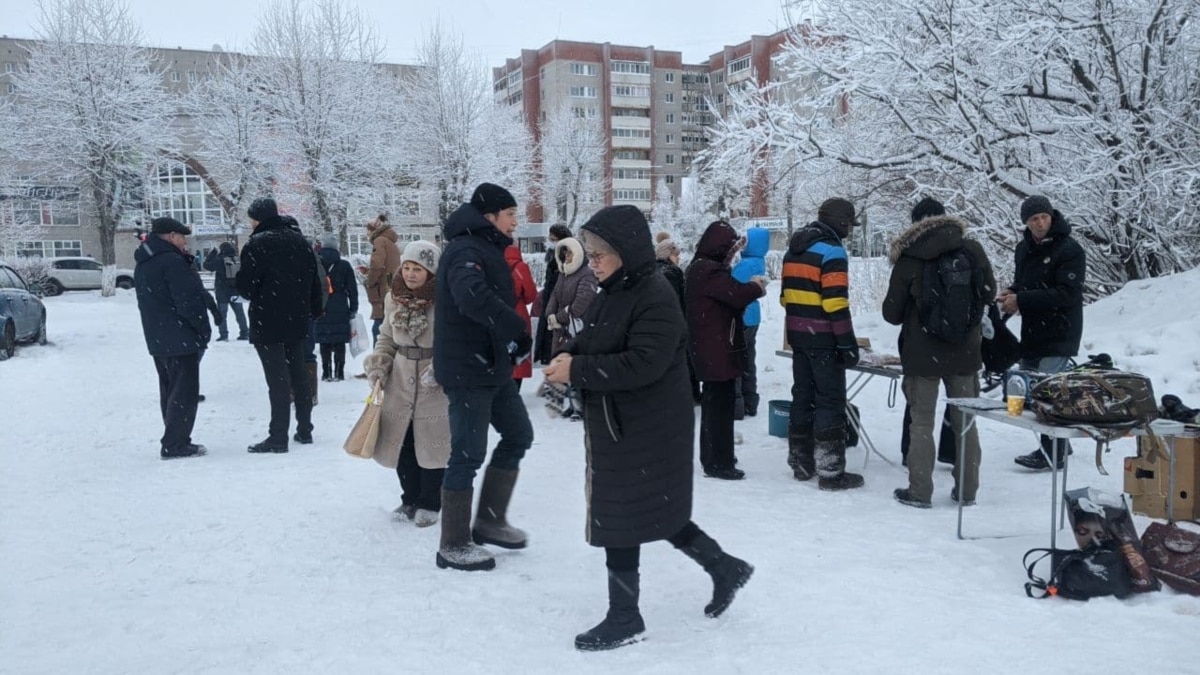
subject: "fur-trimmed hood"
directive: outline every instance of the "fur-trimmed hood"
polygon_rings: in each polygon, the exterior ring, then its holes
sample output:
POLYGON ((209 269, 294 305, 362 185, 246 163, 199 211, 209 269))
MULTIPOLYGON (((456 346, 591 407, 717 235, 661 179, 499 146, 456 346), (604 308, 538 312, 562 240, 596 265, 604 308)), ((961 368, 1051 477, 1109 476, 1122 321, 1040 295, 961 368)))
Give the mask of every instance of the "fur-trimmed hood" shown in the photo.
POLYGON ((944 253, 961 247, 968 227, 965 222, 953 216, 934 216, 914 223, 892 241, 889 247, 889 259, 892 264, 896 263, 902 255, 907 255, 923 260, 934 260, 944 253))
POLYGON ((582 268, 585 261, 583 248, 580 242, 576 239, 572 237, 566 238, 558 242, 555 247, 555 253, 560 272, 565 276, 571 276, 582 268), (569 250, 572 255, 572 260, 569 264, 563 261, 564 250, 569 250))

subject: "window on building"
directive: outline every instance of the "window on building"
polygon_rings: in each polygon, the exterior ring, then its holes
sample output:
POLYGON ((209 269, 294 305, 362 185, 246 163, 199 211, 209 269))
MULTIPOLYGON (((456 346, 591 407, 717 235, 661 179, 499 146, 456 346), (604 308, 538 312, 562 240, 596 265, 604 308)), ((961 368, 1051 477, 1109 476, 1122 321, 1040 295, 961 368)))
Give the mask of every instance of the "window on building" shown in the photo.
POLYGON ((175 71, 174 70, 171 74, 171 81, 174 82, 179 82, 181 79, 179 72, 175 71))
POLYGON ((573 63, 570 64, 570 72, 572 75, 589 76, 593 76, 597 75, 597 67, 595 64, 587 63, 573 63))
POLYGON ((650 158, 648 150, 633 150, 621 149, 613 152, 614 159, 623 160, 649 161, 650 158))
POLYGON ((647 86, 623 85, 613 85, 612 90, 613 96, 620 97, 631 97, 648 98, 650 95, 650 88, 647 86))
POLYGON ((79 200, 77 195, 66 195, 60 190, 49 188, 33 188, 42 193, 58 192, 60 194, 46 194, 43 198, 33 197, 20 197, 0 202, 0 223, 33 226, 79 226, 79 200))
POLYGON ((147 200, 151 217, 167 216, 186 224, 222 226, 225 222, 224 214, 219 202, 212 194, 199 175, 183 163, 172 162, 160 166, 156 175, 150 179, 147 200))
POLYGON ((366 232, 352 232, 348 231, 346 235, 347 237, 347 246, 348 250, 344 253, 349 256, 370 256, 374 250, 366 232))
POLYGON ((667 83, 673 83, 675 80, 675 73, 671 72, 665 72, 664 75, 664 81, 667 83))
POLYGON ((611 73, 638 74, 643 74, 648 75, 650 71, 649 63, 645 62, 623 61, 614 61, 611 62, 611 73))
POLYGON ((573 114, 576 118, 587 119, 594 119, 598 117, 598 112, 597 108, 588 106, 590 107, 574 107, 572 110, 573 114))
POLYGON ((667 124, 674 124, 675 122, 675 114, 673 113, 667 113, 666 116, 666 120, 665 120, 667 124))
POLYGON ((622 180, 648 180, 652 177, 649 169, 633 168, 618 168, 613 171, 613 179, 622 180))
POLYGON ((731 75, 739 73, 750 69, 750 56, 745 56, 730 63, 728 67, 728 73, 731 75))
POLYGON ((650 201, 650 189, 617 189, 613 191, 613 200, 626 201, 650 201))
POLYGON ((674 141, 674 135, 669 133, 665 135, 665 139, 666 144, 672 144, 674 141))
POLYGON ((674 103, 675 99, 675 96, 673 92, 667 92, 664 99, 666 103, 674 103))
POLYGON ((539 69, 539 79, 540 81, 545 79, 546 69, 544 66, 539 69))
POLYGON ((64 257, 75 257, 83 255, 82 242, 78 240, 46 240, 44 241, 24 241, 16 243, 15 250, 16 255, 22 257, 41 257, 45 258, 64 257))
POLYGON ((675 176, 670 174, 669 174, 665 176, 665 182, 669 185, 674 184, 675 180, 675 176))
POLYGON ((723 71, 714 75, 714 82, 718 84, 724 83, 725 79, 725 75, 723 71))
POLYGON ((668 165, 673 165, 675 162, 675 158, 673 154, 667 154, 665 157, 665 163, 668 165))
POLYGON ((615 138, 630 138, 647 139, 651 138, 651 130, 647 128, 614 127, 612 130, 612 136, 615 138))
POLYGON ((14 73, 16 69, 16 64, 10 62, 5 64, 5 73, 14 73))
POLYGON ((612 108, 612 117, 625 117, 650 118, 650 110, 646 108, 612 108))
POLYGON ((596 98, 596 88, 588 86, 571 86, 569 90, 570 96, 576 98, 596 98))
POLYGON ((718 94, 716 97, 716 102, 719 104, 723 104, 725 98, 724 94, 718 94))

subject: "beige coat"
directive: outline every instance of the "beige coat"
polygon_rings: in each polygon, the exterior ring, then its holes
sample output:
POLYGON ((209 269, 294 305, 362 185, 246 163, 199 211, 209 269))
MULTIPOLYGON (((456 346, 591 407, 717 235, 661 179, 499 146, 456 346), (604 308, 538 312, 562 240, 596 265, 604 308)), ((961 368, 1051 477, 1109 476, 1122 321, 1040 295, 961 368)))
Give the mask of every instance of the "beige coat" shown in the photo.
POLYGON ((415 339, 402 327, 393 325, 396 306, 390 291, 386 296, 384 318, 374 352, 364 360, 364 369, 368 372, 377 368, 388 372, 382 406, 379 436, 374 455, 375 460, 386 467, 395 468, 408 427, 412 422, 417 460, 422 469, 446 468, 451 449, 448 413, 448 400, 444 391, 432 378, 432 350, 434 339, 434 306, 427 308, 428 328, 415 339), (397 347, 414 346, 428 350, 429 357, 418 360, 410 359, 398 351, 397 347), (431 370, 424 379, 435 383, 431 386, 422 383, 422 375, 427 369, 431 370))
POLYGON ((401 265, 401 252, 397 242, 399 237, 390 225, 380 225, 369 236, 373 249, 370 259, 367 276, 365 282, 369 301, 372 307, 371 319, 383 319, 385 298, 390 295, 392 281, 401 265))

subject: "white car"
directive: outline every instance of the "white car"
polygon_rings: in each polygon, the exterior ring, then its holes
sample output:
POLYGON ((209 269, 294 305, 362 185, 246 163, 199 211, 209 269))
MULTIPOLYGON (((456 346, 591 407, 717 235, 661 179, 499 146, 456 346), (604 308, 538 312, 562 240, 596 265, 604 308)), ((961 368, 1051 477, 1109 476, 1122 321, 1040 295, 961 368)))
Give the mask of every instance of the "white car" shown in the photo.
MULTIPOLYGON (((61 257, 48 260, 47 277, 42 287, 46 296, 56 296, 67 290, 92 290, 101 288, 102 272, 102 264, 92 258, 86 257, 61 257)), ((131 290, 134 286, 134 271, 125 269, 116 269, 116 287, 131 290)))

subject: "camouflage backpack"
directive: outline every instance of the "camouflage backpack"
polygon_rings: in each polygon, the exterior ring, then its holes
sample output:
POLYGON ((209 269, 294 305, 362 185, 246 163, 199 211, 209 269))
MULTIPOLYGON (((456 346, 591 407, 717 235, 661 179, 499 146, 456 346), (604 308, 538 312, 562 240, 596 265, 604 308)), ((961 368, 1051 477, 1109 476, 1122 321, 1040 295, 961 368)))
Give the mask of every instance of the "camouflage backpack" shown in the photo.
POLYGON ((1032 385, 1030 393, 1030 405, 1038 420, 1048 424, 1130 428, 1156 419, 1159 415, 1151 381, 1143 375, 1123 371, 1082 368, 1049 376, 1032 385))

